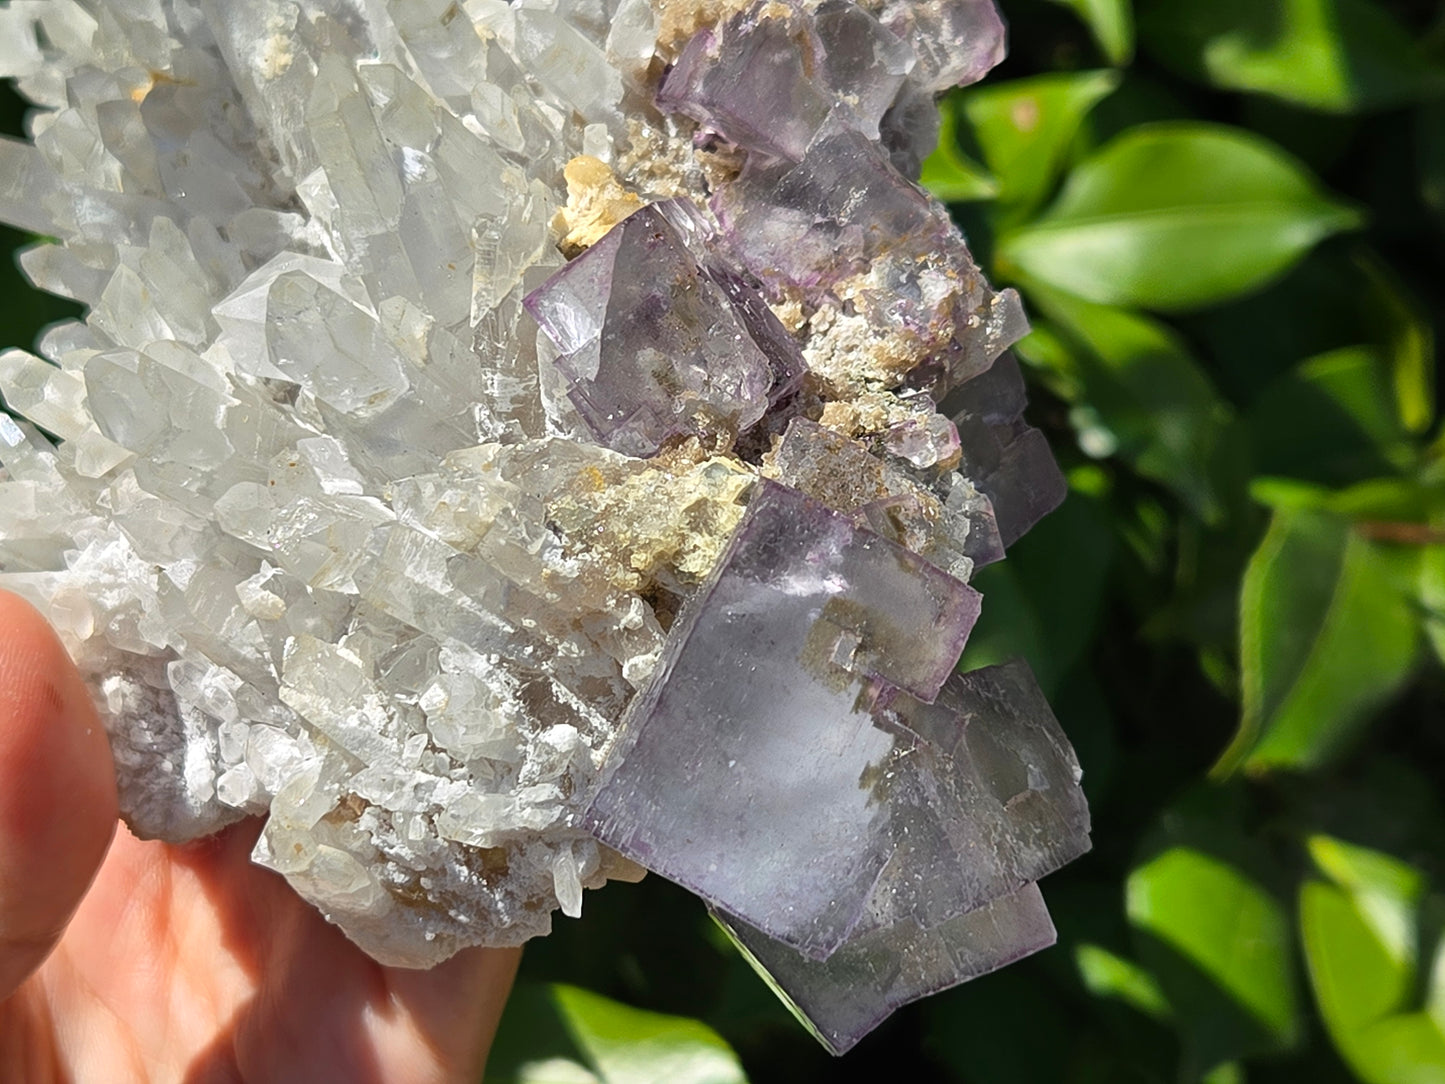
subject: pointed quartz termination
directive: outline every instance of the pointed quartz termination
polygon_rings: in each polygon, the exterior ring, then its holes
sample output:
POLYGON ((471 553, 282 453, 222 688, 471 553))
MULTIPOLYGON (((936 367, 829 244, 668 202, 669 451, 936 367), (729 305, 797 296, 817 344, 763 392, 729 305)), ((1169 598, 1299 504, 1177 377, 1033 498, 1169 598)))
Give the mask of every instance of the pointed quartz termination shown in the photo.
POLYGON ((712 579, 679 615, 652 681, 640 692, 583 820, 601 841, 811 957, 825 959, 860 921, 875 881, 891 854, 889 807, 881 768, 918 739, 902 729, 880 730, 870 711, 880 690, 900 689, 921 700, 933 700, 954 665, 978 612, 979 595, 916 556, 789 488, 761 480, 741 525, 712 579))
POLYGON ((1012 354, 1003 354, 988 371, 962 385, 942 404, 942 412, 952 415, 960 438, 964 474, 991 499, 1003 544, 1009 547, 1045 515, 1059 506, 1067 494, 1067 484, 1042 433, 1026 424, 1022 417, 1028 399, 1019 366, 1012 354))
POLYGON ((525 298, 525 305, 558 352, 554 364, 567 383, 569 398, 600 443, 622 453, 644 457, 655 454, 667 439, 682 433, 743 432, 758 422, 770 405, 797 388, 805 366, 790 336, 745 279, 709 258, 698 214, 678 201, 667 201, 636 212, 525 298))
POLYGON ((840 122, 876 140, 881 120, 915 64, 914 51, 869 13, 849 0, 829 0, 814 13, 764 2, 692 37, 656 95, 663 112, 682 113, 740 148, 794 161, 800 160, 815 135, 835 110, 840 122))
POLYGON ((1056 934, 1037 886, 1030 884, 1017 892, 928 930, 907 921, 850 939, 826 961, 811 960, 731 916, 716 915, 733 940, 804 1025, 834 1055, 844 1054, 899 1007, 996 970, 1055 943, 1056 934))

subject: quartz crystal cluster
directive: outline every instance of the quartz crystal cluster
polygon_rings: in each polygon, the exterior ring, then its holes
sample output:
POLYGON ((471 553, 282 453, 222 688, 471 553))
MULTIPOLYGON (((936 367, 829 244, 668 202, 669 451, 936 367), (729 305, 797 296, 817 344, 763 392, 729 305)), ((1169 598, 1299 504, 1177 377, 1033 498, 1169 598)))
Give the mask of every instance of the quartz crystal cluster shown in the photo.
POLYGON ((0 9, 0 67, 35 104, 28 141, 0 140, 0 220, 44 236, 21 260, 38 287, 85 303, 87 316, 0 360, 0 582, 46 611, 92 685, 116 755, 124 816, 137 834, 182 842, 255 814, 266 818, 255 853, 379 961, 426 967, 471 944, 512 945, 548 931, 554 910, 579 914, 583 890, 653 870, 694 890, 830 1048, 843 1051, 897 1005, 1000 966, 1053 940, 1035 881, 1088 848, 1088 818, 1073 754, 1024 664, 954 672, 981 601, 967 581, 1064 496, 1044 439, 1022 421, 1024 385, 1007 349, 1027 328, 1015 293, 991 289, 944 210, 913 182, 937 135, 936 94, 979 78, 1002 56, 1003 26, 990 0, 14 0, 0 9))

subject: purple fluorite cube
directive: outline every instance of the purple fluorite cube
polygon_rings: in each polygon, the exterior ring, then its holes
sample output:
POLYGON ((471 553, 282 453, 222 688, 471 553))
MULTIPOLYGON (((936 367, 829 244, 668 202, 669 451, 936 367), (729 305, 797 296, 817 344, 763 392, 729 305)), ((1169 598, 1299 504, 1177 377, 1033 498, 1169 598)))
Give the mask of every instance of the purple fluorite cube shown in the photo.
POLYGON ((914 49, 851 0, 829 0, 814 13, 777 4, 760 4, 692 37, 667 75, 656 98, 663 112, 684 114, 736 146, 762 155, 798 161, 831 114, 838 123, 877 139, 880 122, 916 63, 914 49))
POLYGON ((755 11, 739 13, 723 23, 692 38, 665 79, 657 95, 657 104, 664 112, 681 112, 736 145, 770 155, 797 160, 833 106, 831 98, 810 74, 822 67, 822 47, 808 17, 799 10, 789 17, 757 18, 755 11))
POLYGON ((936 94, 951 87, 976 82, 1003 59, 1006 45, 1005 26, 993 0, 888 0, 879 15, 883 24, 912 46, 919 60, 913 79, 925 91, 936 94))
POLYGON ((888 760, 874 772, 880 800, 887 805, 890 854, 870 893, 862 919, 825 961, 800 952, 734 915, 722 913, 719 920, 800 1017, 833 1053, 843 1053, 899 1006, 983 974, 1052 944, 1056 936, 1035 881, 1089 849, 1089 816, 1079 784, 1080 772, 1074 755, 1025 663, 1013 663, 951 677, 933 706, 899 694, 891 705, 874 708, 879 722, 917 740, 896 742, 888 760))
POLYGON ((944 210, 893 168, 885 152, 860 132, 838 124, 828 124, 812 142, 800 162, 751 163, 738 180, 720 189, 712 204, 730 244, 747 268, 767 283, 825 288, 846 275, 864 270, 872 260, 895 249, 940 251, 959 244, 944 210))
POLYGON ((978 595, 922 559, 789 488, 761 480, 727 554, 713 577, 677 618, 658 669, 633 706, 585 818, 600 840, 807 955, 825 959, 863 918, 876 878, 892 854, 886 766, 919 740, 903 727, 880 727, 871 712, 879 695, 899 690, 930 701, 948 677, 978 613, 978 595))
POLYGON ((1011 354, 1004 354, 984 373, 962 384, 944 403, 941 409, 952 414, 962 448, 962 471, 991 499, 1003 544, 1009 546, 1064 500, 1068 486, 1042 433, 1026 424, 1022 415, 1028 399, 1018 364, 1011 354))
POLYGON ((997 969, 1053 944, 1057 936, 1037 886, 1031 884, 990 904, 927 930, 907 920, 851 939, 825 961, 810 959, 731 916, 717 916, 724 928, 804 1024, 835 1055, 843 1054, 899 1007, 997 969))
POLYGON ((875 708, 875 716, 920 739, 896 767, 892 795, 894 851, 873 890, 869 919, 860 924, 859 931, 909 919, 928 929, 1043 877, 1088 851, 1090 820, 1077 759, 1026 663, 1016 662, 953 675, 932 705, 900 693, 875 708))
POLYGON ((795 389, 805 367, 796 345, 745 279, 709 258, 696 211, 670 201, 640 209, 530 294, 524 303, 558 353, 554 361, 580 417, 602 444, 629 455, 651 456, 670 438, 682 434, 740 433, 759 422, 769 405, 795 389))

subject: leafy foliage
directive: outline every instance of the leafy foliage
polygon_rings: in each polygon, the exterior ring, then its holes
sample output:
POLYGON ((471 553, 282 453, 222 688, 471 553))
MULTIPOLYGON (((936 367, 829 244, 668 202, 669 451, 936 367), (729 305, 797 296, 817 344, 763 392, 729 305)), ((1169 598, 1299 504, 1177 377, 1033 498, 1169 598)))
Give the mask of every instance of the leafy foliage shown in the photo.
MULTIPOLYGON (((1036 329, 1018 348, 1033 383, 1032 420, 1048 432, 1073 488, 1070 500, 977 581, 987 600, 965 665, 1028 656, 1079 752, 1095 820, 1095 852, 1044 883, 1061 935, 1057 949, 901 1012, 841 1062, 828 1058, 786 1013, 686 893, 654 878, 588 896, 586 916, 530 947, 488 1077, 504 1083, 921 1080, 950 1084, 1140 1082, 1424 1084, 1445 1081, 1445 817, 1438 794, 1445 767, 1445 434, 1440 425, 1436 340, 1445 312, 1445 14, 1433 0, 1009 0, 1012 56, 988 81, 945 99, 943 142, 922 179, 952 209, 993 280, 1023 291, 1036 329)), ((70 310, 0 282, 0 324, 14 343, 70 310)))

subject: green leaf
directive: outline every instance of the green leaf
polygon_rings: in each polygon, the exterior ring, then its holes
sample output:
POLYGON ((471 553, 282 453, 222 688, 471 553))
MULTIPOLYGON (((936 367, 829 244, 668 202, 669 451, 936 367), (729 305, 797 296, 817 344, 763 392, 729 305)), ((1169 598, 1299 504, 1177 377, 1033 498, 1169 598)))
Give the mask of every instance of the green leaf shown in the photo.
POLYGON ((1363 0, 1149 0, 1141 5, 1139 20, 1143 46, 1167 66, 1185 75, 1227 89, 1257 92, 1318 110, 1346 113, 1389 107, 1421 94, 1433 81, 1415 41, 1381 4, 1363 0))
POLYGON ((1146 316, 1088 302, 1052 291, 1036 291, 1033 298, 1039 309, 1054 321, 1067 350, 1035 352, 1033 335, 1019 345, 1020 355, 1058 370, 1067 365, 1076 406, 1071 415, 1085 453, 1098 457, 1118 454, 1143 475, 1163 483, 1189 503, 1199 517, 1209 522, 1217 519, 1221 507, 1210 469, 1218 444, 1231 423, 1231 412, 1180 339, 1168 327, 1146 316))
POLYGON ((1445 1037, 1441 1031, 1439 1016, 1418 1007, 1419 971, 1416 936, 1425 881, 1419 871, 1391 856, 1324 836, 1314 836, 1308 842, 1309 851, 1324 880, 1309 880, 1300 892, 1300 925, 1309 977, 1323 1019, 1338 1050, 1359 1077, 1368 1084, 1423 1084, 1445 1080, 1445 1037))
POLYGON ((1433 331, 1429 320, 1383 259, 1372 253, 1365 253, 1356 261, 1367 282, 1366 304, 1375 324, 1375 333, 1390 362, 1394 395, 1400 423, 1415 434, 1426 430, 1435 418, 1435 347, 1433 331))
POLYGON ((1145 126, 1125 132, 1075 169, 1057 201, 1039 220, 999 237, 997 269, 1028 284, 1041 283, 1094 302, 1176 311, 1221 302, 1258 287, 1284 271, 1322 238, 1360 225, 1360 213, 1322 194, 1311 174, 1273 144, 1240 130, 1209 124, 1180 122, 1145 126))
POLYGON ((1418 624, 1395 578, 1395 568, 1387 556, 1346 521, 1317 512, 1295 509, 1276 511, 1266 536, 1246 569, 1240 607, 1243 714, 1238 734, 1215 769, 1225 774, 1242 764, 1252 770, 1283 768, 1302 770, 1316 768, 1344 749, 1377 708, 1402 685, 1413 667, 1419 641, 1418 624))
POLYGON ((1133 57, 1135 38, 1132 0, 1054 0, 1075 11, 1088 27, 1110 63, 1116 66, 1126 65, 1133 57))
POLYGON ((716 1032, 699 1021, 638 1010, 574 987, 556 984, 552 995, 568 1030, 604 1084, 747 1084, 738 1058, 716 1032))
POLYGON ((1120 84, 1119 72, 1099 71, 1047 75, 969 89, 962 97, 962 107, 987 164, 997 181, 999 201, 1022 210, 1032 209, 1047 198, 1059 176, 1083 119, 1094 106, 1120 84))
POLYGON ((715 1032, 699 1021, 642 1011, 571 986, 521 982, 510 996, 488 1064, 487 1084, 747 1084, 737 1056, 715 1032))
POLYGON ((1097 945, 1082 943, 1075 948, 1075 962, 1085 987, 1095 996, 1115 998, 1156 1019, 1164 1020, 1172 1016, 1172 1009, 1154 977, 1144 968, 1097 945))
POLYGON ((1414 454, 1401 423, 1391 385, 1391 367, 1381 351, 1359 345, 1340 349, 1305 361, 1267 387, 1249 408, 1248 422, 1256 470, 1262 474, 1290 476, 1339 486, 1407 466, 1414 454))
POLYGON ((1007 560, 985 568, 971 582, 988 600, 970 637, 960 665, 965 671, 1022 656, 1030 662, 1045 693, 1051 692, 1063 676, 1084 656, 1100 620, 1108 569, 1113 557, 1113 542, 1103 503, 1096 499, 1074 491, 1059 509, 1044 519, 1010 549, 1007 560))
POLYGON ((1246 1084, 1246 1079, 1243 1068, 1238 1062, 1226 1062, 1218 1065, 1201 1078, 1200 1084, 1246 1084))
MULTIPOLYGON (((1417 928, 1416 911, 1425 891, 1425 879, 1421 873, 1406 863, 1385 854, 1323 835, 1315 835, 1307 841, 1309 853, 1317 868, 1337 885, 1350 891, 1360 910, 1388 957, 1401 971, 1413 974, 1417 958, 1417 928)), ((1411 988, 1412 980, 1401 985, 1401 996, 1411 988)))
MULTIPOLYGON (((1396 477, 1374 479, 1341 489, 1334 489, 1308 482, 1266 476, 1253 479, 1249 489, 1251 498, 1276 510, 1310 510, 1327 513, 1365 525, 1367 533, 1381 534, 1378 528, 1385 524, 1397 525, 1406 534, 1416 532, 1423 536, 1428 532, 1424 523, 1432 498, 1432 492, 1413 479, 1396 477)), ((1411 541, 1407 537, 1394 540, 1411 541)))
POLYGON ((1221 1061, 1256 1049, 1285 1048, 1297 1041, 1299 1026, 1290 930, 1282 905, 1261 885, 1233 864, 1191 846, 1174 845, 1130 873, 1126 887, 1126 909, 1131 924, 1148 938, 1144 947, 1177 1017, 1192 1033, 1201 1069, 1210 1069, 1221 1061))
POLYGON ((1430 646, 1440 660, 1445 663, 1445 545, 1441 545, 1438 533, 1434 544, 1423 547, 1420 556, 1420 566, 1418 588, 1418 599, 1424 615, 1424 631, 1430 646))
POLYGON ((992 199, 998 193, 998 185, 985 169, 962 152, 958 139, 958 110, 957 95, 948 95, 939 100, 940 133, 937 148, 923 163, 919 183, 941 201, 949 203, 992 199))

